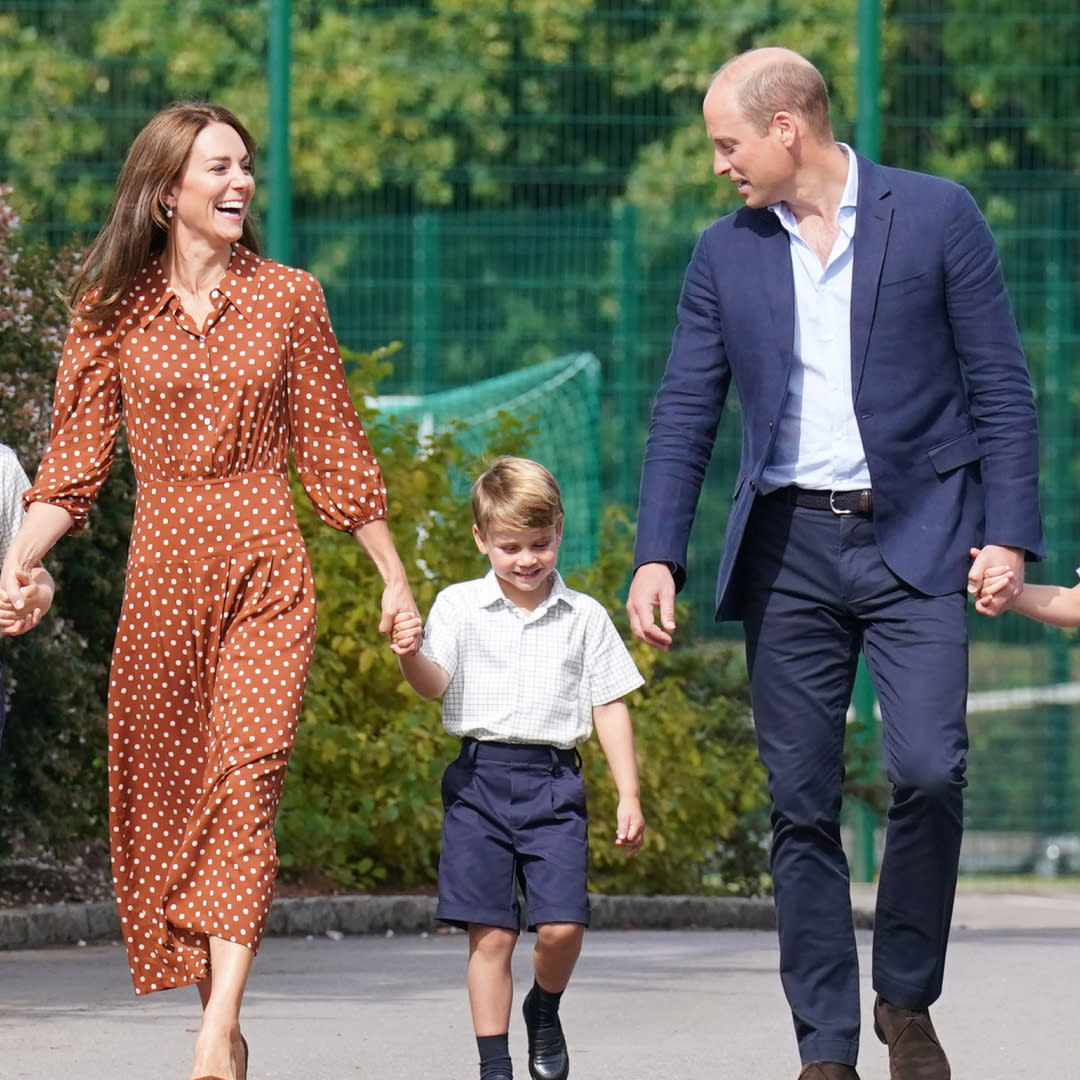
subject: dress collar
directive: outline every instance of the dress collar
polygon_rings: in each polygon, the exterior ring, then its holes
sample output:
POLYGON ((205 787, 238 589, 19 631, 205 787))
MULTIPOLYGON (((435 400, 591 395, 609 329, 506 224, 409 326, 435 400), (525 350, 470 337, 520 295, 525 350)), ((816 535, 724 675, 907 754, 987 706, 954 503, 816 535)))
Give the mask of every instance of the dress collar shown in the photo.
MULTIPOLYGON (((225 274, 216 287, 216 291, 227 299, 246 321, 253 322, 254 307, 260 295, 257 286, 258 271, 264 260, 241 244, 234 244, 225 274)), ((136 283, 138 297, 131 313, 139 328, 143 328, 170 306, 179 297, 169 287, 161 256, 157 254, 144 266, 136 283)))

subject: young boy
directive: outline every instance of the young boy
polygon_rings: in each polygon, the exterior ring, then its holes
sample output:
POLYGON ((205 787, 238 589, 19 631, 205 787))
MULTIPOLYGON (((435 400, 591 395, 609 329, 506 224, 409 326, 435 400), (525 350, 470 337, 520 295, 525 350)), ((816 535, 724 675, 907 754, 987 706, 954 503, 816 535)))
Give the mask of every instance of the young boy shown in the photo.
MULTIPOLYGON (((0 590, 0 633, 12 636, 26 631, 36 624, 51 605, 54 587, 52 578, 42 566, 20 576, 21 589, 26 607, 21 613, 17 613, 9 598, 0 590)), ((24 516, 22 495, 31 485, 13 450, 0 442, 0 564, 24 516)), ((2 678, 2 665, 0 665, 0 736, 2 736, 5 719, 5 693, 2 678)))
POLYGON ((443 696, 443 725, 462 739, 461 755, 447 767, 442 784, 444 815, 437 918, 469 930, 467 982, 483 1080, 512 1080, 508 1035, 512 997, 511 958, 521 923, 516 885, 521 885, 528 908, 528 929, 535 930, 534 983, 523 1004, 532 1080, 566 1080, 570 1063, 558 1011, 589 923, 587 817, 577 744, 587 739, 594 725, 619 795, 615 842, 633 856, 645 839, 633 736, 624 696, 644 682, 604 608, 596 600, 567 588, 556 569, 564 514, 557 482, 543 466, 523 458, 501 457, 478 478, 472 489, 475 542, 492 566, 485 578, 451 585, 437 596, 423 631, 418 615, 399 613, 392 636, 406 680, 424 697, 443 696))

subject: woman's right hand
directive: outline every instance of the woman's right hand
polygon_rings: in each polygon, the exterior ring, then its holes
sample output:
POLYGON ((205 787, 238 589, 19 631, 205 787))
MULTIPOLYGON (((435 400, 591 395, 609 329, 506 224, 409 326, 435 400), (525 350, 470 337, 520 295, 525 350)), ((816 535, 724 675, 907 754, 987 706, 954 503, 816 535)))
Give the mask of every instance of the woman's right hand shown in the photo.
POLYGON ((0 615, 5 621, 0 624, 6 626, 12 621, 25 615, 27 607, 27 599, 24 594, 24 589, 31 584, 30 572, 19 565, 13 554, 9 552, 0 571, 0 615))
POLYGON ((19 623, 28 618, 33 620, 17 629, 11 621, 2 629, 8 635, 25 632, 38 622, 52 601, 53 581, 41 564, 43 558, 58 540, 70 530, 74 522, 72 515, 59 506, 42 502, 34 502, 29 507, 26 516, 9 546, 0 573, 0 603, 19 623))
POLYGON ((14 594, 0 588, 0 632, 7 636, 16 636, 26 632, 38 624, 51 605, 53 594, 53 583, 50 575, 40 567, 31 573, 20 569, 15 571, 14 578, 17 583, 14 594))

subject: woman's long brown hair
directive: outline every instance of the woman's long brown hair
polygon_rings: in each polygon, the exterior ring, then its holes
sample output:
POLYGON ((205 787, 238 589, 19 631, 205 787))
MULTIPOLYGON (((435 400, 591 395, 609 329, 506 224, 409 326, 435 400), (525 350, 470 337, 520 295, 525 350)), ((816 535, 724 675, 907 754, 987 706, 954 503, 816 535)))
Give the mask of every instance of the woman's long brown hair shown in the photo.
MULTIPOLYGON (((88 250, 67 298, 73 314, 90 322, 97 322, 125 295, 148 258, 165 250, 169 228, 162 197, 179 178, 196 137, 210 123, 223 123, 232 127, 240 137, 253 161, 257 144, 247 130, 230 110, 211 102, 185 101, 172 104, 155 115, 137 135, 128 152, 117 183, 116 195, 106 222, 88 250)), ((241 243, 258 253, 260 247, 251 216, 245 219, 241 243)))

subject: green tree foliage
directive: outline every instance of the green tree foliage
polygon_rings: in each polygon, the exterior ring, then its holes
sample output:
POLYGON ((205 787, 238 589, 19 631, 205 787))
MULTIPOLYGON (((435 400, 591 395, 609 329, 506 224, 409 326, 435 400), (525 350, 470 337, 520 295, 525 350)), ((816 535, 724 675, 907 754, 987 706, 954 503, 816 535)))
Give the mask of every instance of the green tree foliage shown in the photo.
MULTIPOLYGON (((53 609, 38 629, 20 638, 0 639, 11 701, 0 764, 0 848, 25 840, 62 849, 69 841, 105 837, 105 704, 109 658, 122 589, 133 483, 124 452, 105 488, 89 528, 78 536, 64 539, 47 562, 59 585, 53 609)), ((55 372, 67 326, 67 312, 58 290, 71 280, 72 263, 69 255, 53 256, 22 242, 18 218, 5 202, 6 189, 0 189, 0 430, 31 476, 46 445, 55 372)))
MULTIPOLYGON (((692 230, 736 202, 733 193, 715 183, 700 116, 701 97, 710 73, 734 51, 765 44, 788 44, 818 63, 832 88, 837 133, 851 139, 855 112, 856 0, 638 0, 612 3, 599 0, 379 0, 294 0, 292 5, 293 103, 291 130, 295 212, 299 219, 332 198, 343 215, 472 209, 606 206, 621 198, 649 215, 651 241, 685 243, 689 206, 692 230)), ((44 0, 0 13, 0 173, 19 190, 19 206, 43 225, 101 223, 122 153, 149 114, 174 98, 211 95, 238 111, 265 145, 268 134, 267 79, 268 0, 238 4, 217 0, 44 0)), ((1006 0, 955 0, 932 11, 922 0, 883 3, 884 161, 975 181, 985 169, 1076 169, 1080 142, 1061 136, 1080 99, 1073 45, 1080 22, 1072 0, 1045 0, 1032 12, 1006 0)), ((1008 219, 1007 199, 993 213, 1008 219)))
MULTIPOLYGON (((319 601, 320 634, 278 826, 280 852, 286 875, 329 878, 344 886, 428 887, 435 881, 441 820, 440 776, 457 747, 441 727, 439 703, 420 699, 404 681, 384 639, 378 636, 380 582, 355 540, 320 524, 297 486, 297 500, 315 571, 319 601)), ((592 801, 594 888, 610 892, 698 891, 709 888, 741 893, 761 890, 765 868, 761 837, 764 783, 756 758, 741 665, 726 654, 711 657, 691 651, 665 656, 635 642, 635 656, 650 682, 629 699, 641 757, 642 799, 651 830, 648 851, 630 862, 613 846, 615 793, 595 739, 585 749, 592 801)), ((412 577, 417 604, 426 613, 441 587, 484 574, 488 565, 472 543, 468 483, 482 462, 464 451, 452 432, 437 436, 418 456, 415 425, 393 426, 364 410, 366 426, 388 480, 391 528, 400 553, 416 570, 412 577)), ((625 622, 619 603, 629 568, 630 532, 626 518, 612 515, 599 559, 587 574, 569 580, 610 604, 620 625, 625 622)), ((485 456, 522 451, 529 433, 507 416, 485 456)), ((383 373, 380 354, 363 358, 351 379, 356 400, 383 373)))
MULTIPOLYGON (((1053 170, 1074 171, 1080 163, 1080 144, 1072 119, 1080 106, 1080 75, 1075 44, 1080 34, 1080 11, 1072 0, 1047 0, 1025 7, 1007 0, 951 0, 947 17, 928 19, 917 0, 895 0, 894 15, 908 31, 902 36, 897 68, 890 81, 906 78, 935 123, 928 125, 921 156, 929 169, 944 172, 963 182, 976 184, 987 175, 1022 170, 1040 175, 1053 170), (1072 129, 1072 137, 1063 137, 1063 123, 1072 129)), ((912 128, 899 131, 906 147, 912 147, 912 128)), ((1003 209, 995 199, 992 211, 1003 209)))
MULTIPOLYGON (((837 84, 840 116, 851 116, 854 0, 733 0, 721 5, 705 0, 609 4, 594 0, 415 0, 397 3, 295 1, 293 5, 293 180, 301 214, 310 201, 331 196, 361 205, 416 209, 603 204, 627 190, 631 200, 657 211, 689 196, 709 207, 715 199, 698 111, 707 75, 731 52, 765 42, 787 41, 813 55, 837 84)), ((45 219, 100 222, 122 150, 151 112, 177 97, 214 96, 243 116, 263 143, 266 139, 268 2, 237 4, 199 0, 81 0, 0 16, 0 89, 7 104, 0 126, 0 155, 24 199, 45 219)))

